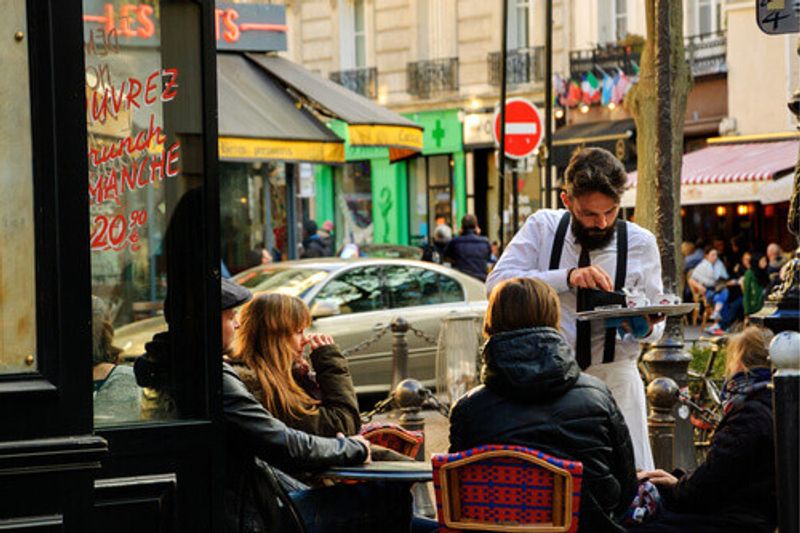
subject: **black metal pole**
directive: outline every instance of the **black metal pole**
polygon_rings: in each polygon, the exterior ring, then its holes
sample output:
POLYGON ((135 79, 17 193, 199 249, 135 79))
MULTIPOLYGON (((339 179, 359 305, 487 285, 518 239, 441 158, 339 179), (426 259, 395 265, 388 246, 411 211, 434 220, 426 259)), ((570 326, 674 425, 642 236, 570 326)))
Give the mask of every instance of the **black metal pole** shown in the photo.
POLYGON ((547 208, 552 207, 552 170, 550 162, 550 156, 552 149, 552 128, 553 106, 552 83, 552 18, 553 0, 546 0, 546 13, 545 22, 546 26, 545 45, 545 133, 544 145, 545 153, 541 159, 544 163, 545 196, 543 206, 547 208))
POLYGON ((498 176, 499 186, 498 213, 500 218, 499 229, 499 243, 501 252, 504 248, 505 244, 505 226, 504 222, 505 192, 505 141, 506 119, 505 109, 506 93, 507 41, 507 4, 508 0, 502 0, 502 20, 500 66, 500 122, 498 176))
POLYGON ((518 230, 518 211, 519 201, 518 172, 516 167, 517 163, 515 162, 514 166, 511 173, 512 181, 512 217, 513 215, 512 226, 514 236, 518 230))

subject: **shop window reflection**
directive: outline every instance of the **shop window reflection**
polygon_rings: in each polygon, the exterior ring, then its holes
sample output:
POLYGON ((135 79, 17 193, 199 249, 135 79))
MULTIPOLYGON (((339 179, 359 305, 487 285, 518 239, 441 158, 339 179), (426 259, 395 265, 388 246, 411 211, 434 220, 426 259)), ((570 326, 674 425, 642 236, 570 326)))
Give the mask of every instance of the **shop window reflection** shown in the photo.
POLYGON ((204 305, 202 221, 203 140, 200 53, 200 8, 189 2, 147 2, 134 6, 135 15, 131 15, 131 4, 120 0, 84 0, 85 86, 89 173, 88 177, 94 345, 95 425, 116 425, 137 420, 159 420, 204 416, 203 379, 199 379, 204 305))
POLYGON ((370 166, 369 161, 362 161, 349 163, 337 169, 335 182, 336 192, 336 218, 335 225, 336 249, 340 249, 344 244, 353 243, 359 245, 373 242, 373 222, 372 189, 370 166))

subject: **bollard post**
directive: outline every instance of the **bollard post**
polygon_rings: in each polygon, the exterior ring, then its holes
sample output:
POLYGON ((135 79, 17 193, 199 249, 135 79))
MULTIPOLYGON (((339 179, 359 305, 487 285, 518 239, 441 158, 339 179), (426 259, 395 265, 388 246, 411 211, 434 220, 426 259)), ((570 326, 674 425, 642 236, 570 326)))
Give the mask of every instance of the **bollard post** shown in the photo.
MULTIPOLYGON (((422 431, 424 436, 425 422, 424 417, 421 413, 423 404, 425 397, 425 390, 421 383, 413 379, 405 379, 396 386, 393 394, 396 406, 400 409, 401 414, 398 420, 401 426, 406 429, 412 431, 422 431)), ((415 459, 420 460, 425 460, 424 440, 415 459)))
POLYGON ((800 416, 798 405, 800 401, 800 339, 800 333, 793 331, 784 331, 775 336, 770 345, 770 357, 777 370, 773 377, 773 407, 778 505, 778 513, 779 531, 789 533, 797 533, 799 521, 797 501, 800 496, 798 481, 800 446, 798 438, 797 421, 800 416))
MULTIPOLYGON (((402 411, 398 421, 403 428, 412 431, 421 431, 425 436, 425 420, 421 413, 422 408, 426 395, 426 390, 421 383, 413 379, 404 379, 395 388, 393 394, 395 405, 402 411)), ((435 505, 431 499, 427 484, 417 483, 412 486, 412 491, 414 503, 414 513, 434 519, 436 515, 435 505)), ((425 461, 425 438, 414 460, 425 461)))
MULTIPOLYGON (((668 378, 676 385, 682 387, 686 386, 688 382, 688 368, 691 361, 691 356, 684 348, 683 328, 679 317, 669 317, 662 337, 647 350, 643 357, 644 364, 648 378, 655 379, 662 377, 668 378)), ((674 458, 669 461, 671 465, 689 470, 696 466, 696 457, 693 441, 693 428, 688 418, 679 418, 674 420, 674 435, 675 443, 673 447, 674 458)), ((677 412, 677 407, 673 413, 673 419, 677 412)), ((672 401, 673 406, 678 402, 672 401)))
POLYGON ((401 317, 396 317, 391 322, 390 327, 393 336, 392 343, 392 391, 396 388, 399 383, 408 377, 408 344, 406 339, 406 335, 409 329, 409 325, 407 321, 401 317))
POLYGON ((648 418, 648 424, 655 466, 670 472, 674 467, 675 425, 675 417, 671 414, 677 399, 679 390, 675 381, 667 377, 657 377, 650 382, 647 387, 647 397, 650 408, 650 414, 648 418))

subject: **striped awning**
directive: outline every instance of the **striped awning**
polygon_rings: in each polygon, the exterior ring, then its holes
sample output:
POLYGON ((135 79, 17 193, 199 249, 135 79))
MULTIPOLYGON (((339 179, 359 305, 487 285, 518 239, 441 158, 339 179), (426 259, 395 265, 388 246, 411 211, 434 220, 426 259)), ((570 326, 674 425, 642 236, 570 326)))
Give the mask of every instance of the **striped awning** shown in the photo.
MULTIPOLYGON (((761 190, 778 178, 791 171, 797 162, 800 148, 800 140, 787 140, 776 142, 743 143, 711 145, 703 149, 683 155, 681 190, 681 205, 697 205, 713 203, 762 201, 761 190)), ((629 189, 625 191, 621 200, 621 207, 635 207, 637 171, 629 173, 629 189)), ((769 202, 785 201, 789 199, 771 194, 769 202)), ((779 192, 785 191, 783 186, 779 192)))
MULTIPOLYGON (((682 185, 715 184, 760 181, 770 180, 796 165, 800 141, 789 140, 778 142, 731 144, 725 145, 714 145, 684 155, 682 169, 682 185)), ((636 185, 637 172, 629 172, 629 184, 636 185)))

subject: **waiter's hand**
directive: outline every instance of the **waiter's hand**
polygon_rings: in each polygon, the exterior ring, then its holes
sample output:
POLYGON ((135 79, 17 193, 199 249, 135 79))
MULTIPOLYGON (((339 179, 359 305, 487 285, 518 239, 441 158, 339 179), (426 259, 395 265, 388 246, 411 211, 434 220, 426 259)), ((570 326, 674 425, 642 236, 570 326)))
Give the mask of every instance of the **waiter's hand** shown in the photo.
POLYGON ((601 267, 592 265, 587 267, 575 268, 570 271, 567 284, 571 287, 596 289, 600 289, 606 291, 613 291, 613 284, 611 278, 601 267))

